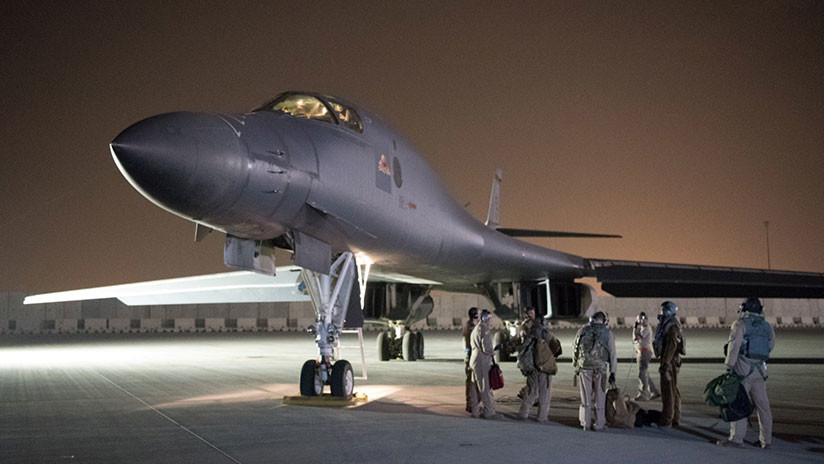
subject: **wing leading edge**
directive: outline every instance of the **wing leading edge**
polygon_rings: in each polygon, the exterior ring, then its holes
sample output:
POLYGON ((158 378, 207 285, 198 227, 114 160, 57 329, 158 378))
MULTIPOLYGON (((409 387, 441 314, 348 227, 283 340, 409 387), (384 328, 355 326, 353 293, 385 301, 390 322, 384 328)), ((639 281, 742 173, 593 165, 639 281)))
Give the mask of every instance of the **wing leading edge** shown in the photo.
POLYGON ((743 298, 754 296, 769 298, 824 298, 824 274, 820 273, 709 266, 647 262, 593 259, 584 259, 588 275, 596 277, 601 284, 603 290, 617 297, 739 297, 743 298))
POLYGON ((25 297, 24 304, 52 303, 57 302, 116 298, 125 304, 131 306, 185 304, 236 303, 307 301, 310 299, 298 289, 300 273, 300 268, 293 266, 278 267, 276 276, 269 276, 245 271, 241 271, 127 284, 34 295, 25 297))

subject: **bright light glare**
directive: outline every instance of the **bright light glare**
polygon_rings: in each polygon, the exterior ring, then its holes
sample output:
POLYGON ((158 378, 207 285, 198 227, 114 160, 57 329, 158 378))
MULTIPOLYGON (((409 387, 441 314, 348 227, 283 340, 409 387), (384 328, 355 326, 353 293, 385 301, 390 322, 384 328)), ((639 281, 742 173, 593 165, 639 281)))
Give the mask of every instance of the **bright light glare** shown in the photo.
POLYGON ((186 362, 196 358, 193 353, 181 352, 180 345, 127 346, 90 344, 91 345, 73 345, 0 348, 0 369, 31 368, 71 368, 94 367, 120 367, 153 364, 168 364, 171 352, 176 360, 186 362))

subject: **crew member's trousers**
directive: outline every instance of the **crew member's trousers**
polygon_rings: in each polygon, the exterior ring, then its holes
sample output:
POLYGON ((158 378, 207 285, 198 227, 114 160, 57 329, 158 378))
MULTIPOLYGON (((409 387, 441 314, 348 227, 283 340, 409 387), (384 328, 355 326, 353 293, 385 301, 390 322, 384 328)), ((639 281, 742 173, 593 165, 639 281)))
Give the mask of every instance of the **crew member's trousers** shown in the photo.
POLYGON ((637 356, 638 367, 639 393, 641 397, 648 399, 653 395, 659 395, 659 392, 649 374, 649 366, 652 355, 652 350, 647 349, 639 352, 637 356))
MULTIPOLYGON (((752 402, 755 406, 759 422, 760 433, 759 437, 761 445, 767 445, 771 444, 773 419, 766 389, 766 381, 761 375, 757 368, 752 373, 742 380, 742 384, 747 392, 752 402)), ((731 423, 730 440, 737 443, 743 443, 746 434, 748 423, 748 418, 744 418, 731 423)))
POLYGON ((545 422, 548 417, 550 408, 551 396, 552 380, 554 376, 536 371, 526 377, 526 390, 520 407, 519 416, 524 419, 528 417, 531 408, 537 398, 539 405, 536 420, 539 422, 545 422))
POLYGON ((473 381, 477 388, 479 399, 478 397, 473 401, 472 408, 472 415, 477 417, 479 410, 478 398, 483 405, 482 415, 486 417, 495 414, 495 401, 493 396, 489 379, 489 372, 491 368, 491 363, 485 363, 472 366, 473 376, 473 381))
POLYGON ((465 387, 466 401, 466 411, 472 413, 472 406, 473 402, 472 398, 474 393, 477 403, 479 394, 477 387, 473 380, 473 372, 467 361, 465 364, 466 383, 465 387))
POLYGON ((581 426, 585 429, 589 429, 592 425, 592 414, 593 402, 596 412, 594 430, 600 430, 606 425, 605 407, 604 374, 601 372, 589 370, 581 370, 578 375, 578 381, 581 400, 581 404, 579 408, 579 419, 581 426))
POLYGON ((678 425, 680 421, 681 398, 677 383, 678 368, 672 365, 666 365, 659 368, 661 387, 662 409, 659 425, 664 426, 678 425))

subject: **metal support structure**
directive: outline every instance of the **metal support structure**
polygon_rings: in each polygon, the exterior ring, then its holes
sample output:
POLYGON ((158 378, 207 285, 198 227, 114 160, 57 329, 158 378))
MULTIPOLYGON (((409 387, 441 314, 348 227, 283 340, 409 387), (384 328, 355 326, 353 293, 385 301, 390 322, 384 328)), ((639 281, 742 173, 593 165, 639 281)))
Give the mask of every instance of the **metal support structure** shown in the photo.
POLYGON ((336 347, 336 356, 340 357, 340 350, 345 349, 360 349, 361 365, 361 376, 355 377, 355 380, 367 380, 368 378, 363 339, 363 331, 362 327, 355 329, 347 329, 342 331, 343 334, 351 334, 358 333, 359 345, 340 345, 340 338, 336 347))
POLYGON ((352 288, 352 279, 355 278, 353 262, 354 257, 351 252, 344 252, 331 265, 329 274, 323 274, 306 269, 302 269, 303 280, 309 293, 316 311, 316 323, 314 329, 315 338, 323 364, 330 365, 334 359, 334 348, 337 344, 344 321, 352 288))
POLYGON ((546 286, 546 301, 547 299, 546 306, 547 311, 545 319, 551 318, 553 314, 553 310, 551 296, 551 290, 550 281, 548 277, 544 282, 546 286))

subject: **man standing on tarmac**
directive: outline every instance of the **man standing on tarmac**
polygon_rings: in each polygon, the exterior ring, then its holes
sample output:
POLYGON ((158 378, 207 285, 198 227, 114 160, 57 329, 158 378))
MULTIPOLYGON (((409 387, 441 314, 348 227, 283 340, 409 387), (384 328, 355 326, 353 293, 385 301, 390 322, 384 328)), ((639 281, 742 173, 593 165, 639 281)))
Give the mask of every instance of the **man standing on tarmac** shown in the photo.
POLYGON ((660 365, 659 369, 662 401, 662 410, 659 425, 663 427, 677 426, 680 422, 680 412, 681 400, 677 382, 677 378, 681 363, 681 355, 685 354, 682 327, 677 315, 678 308, 676 304, 670 301, 666 301, 661 304, 660 314, 658 316, 659 322, 653 344, 654 353, 659 359, 660 365))
MULTIPOLYGON (((775 341, 774 328, 764 320, 762 304, 758 298, 749 298, 739 307, 740 318, 733 322, 727 346, 727 354, 725 362, 728 371, 742 377, 742 384, 756 409, 760 428, 759 442, 762 449, 771 448, 772 428, 772 415, 766 389, 767 371, 766 361, 774 347, 775 341)), ((717 441, 717 445, 742 448, 747 429, 748 417, 731 423, 729 439, 717 441)))
POLYGON ((479 395, 477 385, 474 384, 472 370, 470 366, 471 348, 471 335, 473 330, 478 323, 479 316, 477 307, 471 307, 468 311, 468 318, 463 327, 462 333, 465 351, 466 397, 466 411, 472 414, 472 406, 473 402, 477 404, 479 395))
MULTIPOLYGON (((500 416, 495 412, 495 401, 493 396, 489 379, 489 372, 492 366, 494 353, 489 322, 490 314, 488 310, 484 309, 481 314, 480 323, 472 330, 470 338, 471 344, 471 350, 470 365, 473 372, 473 379, 480 394, 480 399, 483 404, 483 411, 479 416, 487 419, 496 419, 500 416)), ((478 417, 479 407, 478 402, 474 400, 471 413, 473 417, 478 417)))
POLYGON ((614 383, 617 369, 617 355, 615 345, 614 335, 607 325, 607 315, 599 310, 590 318, 590 322, 579 330, 574 341, 573 356, 573 365, 575 369, 575 380, 578 384, 581 398, 581 404, 579 410, 579 419, 584 431, 591 430, 600 431, 606 429, 605 404, 605 393, 607 381, 606 374, 609 368, 609 384, 614 383), (592 427, 592 409, 593 395, 595 402, 596 415, 594 427, 592 427))
MULTIPOLYGON (((526 380, 526 388, 519 412, 519 419, 527 420, 531 408, 537 399, 539 406, 536 421, 544 424, 548 419, 551 397, 552 380, 554 376, 539 370, 536 365, 535 370, 528 374, 526 380)), ((522 343, 533 343, 533 353, 537 351, 537 345, 541 340, 545 341, 556 360, 562 354, 562 347, 558 340, 543 324, 542 320, 536 316, 536 309, 529 307, 527 311, 527 318, 521 323, 520 334, 522 343)))
POLYGON ((654 400, 660 396, 656 387, 648 372, 649 364, 652 357, 652 334, 645 312, 641 312, 637 317, 634 327, 632 337, 637 356, 639 385, 638 389, 638 393, 634 400, 654 400))

